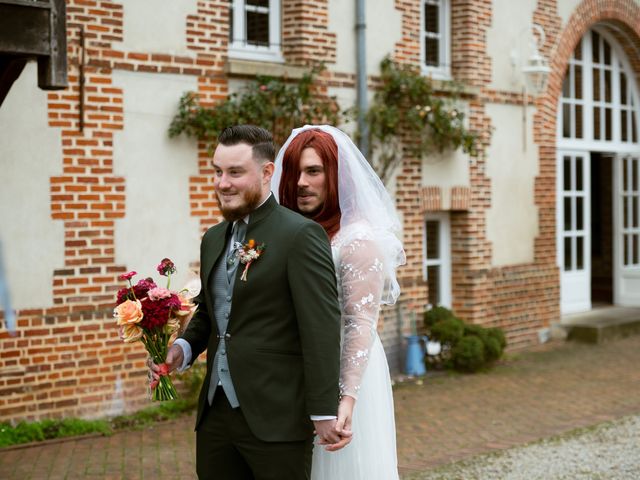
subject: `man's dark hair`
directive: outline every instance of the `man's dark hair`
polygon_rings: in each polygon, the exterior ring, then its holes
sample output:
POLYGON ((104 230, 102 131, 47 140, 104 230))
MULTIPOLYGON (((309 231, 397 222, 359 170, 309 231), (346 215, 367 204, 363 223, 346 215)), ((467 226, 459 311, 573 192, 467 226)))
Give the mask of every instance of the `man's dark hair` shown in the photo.
POLYGON ((271 133, 266 129, 253 125, 238 125, 225 128, 220 134, 218 138, 218 143, 227 146, 232 146, 241 143, 245 143, 251 146, 254 159, 260 161, 269 161, 273 162, 275 159, 275 147, 271 133))

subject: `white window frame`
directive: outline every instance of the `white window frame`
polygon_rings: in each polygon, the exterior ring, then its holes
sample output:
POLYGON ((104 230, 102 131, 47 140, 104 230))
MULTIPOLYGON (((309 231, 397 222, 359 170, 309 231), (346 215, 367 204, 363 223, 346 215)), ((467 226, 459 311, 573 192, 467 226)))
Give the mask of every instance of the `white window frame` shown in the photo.
POLYGON ((450 217, 448 213, 430 213, 425 215, 423 226, 423 278, 427 282, 427 267, 432 266, 440 266, 440 282, 439 286, 440 294, 440 306, 451 308, 452 304, 451 281, 451 248, 450 217), (439 222, 439 259, 427 259, 427 243, 428 243, 426 221, 435 221, 439 222))
POLYGON ((229 42, 228 53, 229 58, 238 59, 264 61, 284 63, 284 59, 280 48, 281 40, 281 15, 280 10, 281 4, 281 0, 269 0, 269 46, 248 45, 246 42, 246 31, 245 14, 246 10, 263 11, 265 7, 259 7, 247 6, 245 0, 233 0, 233 18, 229 18, 233 25, 234 38, 229 42))
MULTIPOLYGON (((620 114, 621 109, 627 110, 629 117, 627 125, 631 124, 630 112, 635 111, 636 119, 636 135, 640 140, 640 108, 634 88, 627 87, 630 97, 626 106, 621 106, 620 102, 615 100, 620 98, 620 71, 625 73, 628 87, 634 80, 633 69, 618 45, 616 40, 605 28, 595 27, 584 35, 581 41, 582 49, 582 60, 578 62, 570 58, 569 66, 580 63, 583 69, 582 98, 580 103, 583 107, 583 137, 579 139, 572 137, 566 139, 563 135, 563 102, 573 105, 577 102, 571 98, 567 99, 560 96, 558 105, 557 128, 557 147, 569 150, 581 150, 605 152, 635 151, 632 128, 628 125, 628 137, 626 141, 622 141, 621 137, 620 114), (593 100, 593 68, 601 64, 592 62, 592 31, 596 32, 610 44, 612 59, 611 103, 606 103, 612 107, 612 140, 605 140, 603 134, 600 139, 594 139, 594 129, 593 106, 604 106, 602 99, 597 102, 593 100)), ((601 128, 604 133, 605 126, 601 121, 601 128)), ((571 125, 571 131, 574 132, 575 126, 571 125)), ((570 122, 576 123, 573 117, 570 122)), ((573 84, 571 90, 573 98, 573 84)))
POLYGON ((420 9, 420 57, 422 74, 436 79, 445 80, 452 80, 450 67, 451 51, 451 13, 450 0, 421 0, 420 9), (427 33, 425 30, 425 6, 428 4, 435 4, 439 6, 439 65, 435 67, 425 65, 426 55, 425 37, 427 33))

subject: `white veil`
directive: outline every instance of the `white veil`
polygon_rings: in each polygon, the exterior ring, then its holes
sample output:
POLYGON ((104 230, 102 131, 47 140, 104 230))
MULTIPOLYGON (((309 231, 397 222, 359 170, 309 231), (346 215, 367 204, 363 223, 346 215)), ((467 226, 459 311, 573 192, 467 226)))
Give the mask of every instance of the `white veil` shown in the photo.
POLYGON ((385 285, 381 300, 382 304, 394 304, 400 293, 396 272, 397 266, 405 264, 406 258, 402 245, 398 237, 401 230, 401 224, 391 198, 380 179, 353 142, 344 132, 332 126, 324 125, 307 125, 294 129, 276 157, 274 175, 272 181, 272 189, 277 201, 282 171, 284 153, 293 139, 302 132, 311 129, 316 129, 331 134, 338 147, 338 190, 341 213, 340 232, 349 231, 355 224, 364 224, 370 233, 367 240, 374 241, 384 258, 385 276, 385 285))

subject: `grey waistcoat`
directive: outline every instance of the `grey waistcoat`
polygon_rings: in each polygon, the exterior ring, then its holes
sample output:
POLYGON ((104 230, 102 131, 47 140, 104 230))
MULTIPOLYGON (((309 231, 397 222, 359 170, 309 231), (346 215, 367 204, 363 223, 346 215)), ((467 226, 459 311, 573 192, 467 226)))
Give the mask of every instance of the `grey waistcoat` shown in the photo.
POLYGON ((219 344, 214 358, 212 371, 208 393, 208 400, 210 405, 212 403, 216 388, 219 382, 221 384, 231 406, 235 409, 239 404, 229 370, 228 360, 226 354, 226 334, 232 303, 232 295, 238 262, 237 261, 230 282, 227 277, 226 253, 229 246, 228 244, 224 255, 221 256, 214 268, 212 281, 210 285, 213 302, 213 311, 219 334, 219 344))

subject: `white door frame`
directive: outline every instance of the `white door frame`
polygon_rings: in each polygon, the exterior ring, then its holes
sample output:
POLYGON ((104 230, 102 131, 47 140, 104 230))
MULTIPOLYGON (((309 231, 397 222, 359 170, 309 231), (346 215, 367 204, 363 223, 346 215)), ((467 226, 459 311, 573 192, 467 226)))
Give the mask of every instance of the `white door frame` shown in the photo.
MULTIPOLYGON (((614 226, 612 242, 614 258, 613 282, 615 304, 629 304, 629 298, 624 298, 623 275, 630 271, 622 266, 620 248, 622 244, 620 198, 622 194, 619 185, 620 167, 623 155, 631 153, 636 156, 640 153, 640 149, 628 134, 625 140, 622 133, 621 111, 627 111, 628 131, 633 133, 630 126, 632 111, 636 121, 636 136, 640 135, 640 100, 634 72, 624 53, 606 27, 596 26, 586 33, 579 44, 581 56, 577 59, 573 54, 569 61, 566 80, 568 89, 560 96, 558 105, 556 173, 556 223, 557 259, 561 274, 561 312, 565 313, 589 310, 591 306, 591 255, 590 162, 591 152, 608 153, 612 155, 614 164, 613 204, 614 226), (564 204, 563 157, 568 156, 583 156, 585 171, 585 220, 584 269, 581 274, 574 271, 575 264, 572 259, 571 272, 564 272, 564 204), (593 63, 593 31, 603 39, 599 42, 600 63, 593 63), (628 91, 626 104, 621 101, 621 74, 624 74, 628 91), (564 138, 563 127, 563 117, 567 111, 571 116, 568 126, 569 136, 564 138), (604 45, 602 41, 610 46, 610 64, 603 65, 604 45), (606 126, 605 109, 609 109, 611 138, 606 140, 606 126), (600 137, 596 138, 594 114, 598 113, 596 106, 599 110, 600 137), (579 134, 575 122, 578 115, 581 120, 582 130, 579 134), (603 78, 610 78, 609 90, 605 90, 603 78), (594 96, 594 88, 599 85, 597 101, 594 96)), ((640 279, 638 292, 630 300, 640 303, 640 279)), ((575 245, 571 251, 575 257, 575 245)))
MULTIPOLYGON (((627 202, 628 209, 631 205, 630 196, 631 191, 636 194, 640 203, 640 150, 618 154, 615 158, 614 169, 614 242, 613 248, 614 258, 613 274, 614 280, 614 303, 621 306, 640 307, 640 263, 625 266, 624 251, 624 242, 631 239, 624 236, 624 207, 623 202, 627 202), (623 168, 628 168, 630 164, 625 164, 625 160, 631 158, 636 164, 636 184, 632 185, 631 176, 627 177, 628 184, 623 186, 623 168)), ((636 210, 629 209, 628 219, 635 213, 635 222, 639 222, 637 210, 640 206, 636 204, 636 210)), ((638 224, 628 226, 626 233, 638 233, 638 224)), ((640 241, 635 238, 631 237, 635 241, 640 241)))

